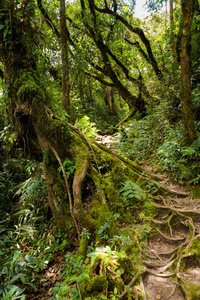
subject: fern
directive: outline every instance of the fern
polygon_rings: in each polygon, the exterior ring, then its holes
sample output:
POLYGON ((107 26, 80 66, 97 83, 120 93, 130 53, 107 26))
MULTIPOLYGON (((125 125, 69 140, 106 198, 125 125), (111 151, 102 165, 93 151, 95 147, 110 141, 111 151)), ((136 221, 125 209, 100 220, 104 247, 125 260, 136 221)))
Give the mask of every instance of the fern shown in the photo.
POLYGON ((84 116, 84 117, 76 121, 75 126, 79 128, 86 136, 91 137, 95 137, 98 133, 98 131, 96 127, 96 124, 90 121, 90 118, 88 116, 84 116))
POLYGON ((129 180, 124 183, 124 187, 120 190, 121 192, 121 196, 124 198, 130 198, 130 199, 134 198, 140 201, 145 197, 145 193, 142 188, 135 183, 129 180))
POLYGON ((34 200, 38 198, 43 197, 46 195, 46 189, 44 186, 43 178, 40 178, 38 181, 38 178, 29 178, 17 186, 18 190, 16 191, 15 196, 20 196, 20 202, 26 201, 26 202, 30 200, 34 200))

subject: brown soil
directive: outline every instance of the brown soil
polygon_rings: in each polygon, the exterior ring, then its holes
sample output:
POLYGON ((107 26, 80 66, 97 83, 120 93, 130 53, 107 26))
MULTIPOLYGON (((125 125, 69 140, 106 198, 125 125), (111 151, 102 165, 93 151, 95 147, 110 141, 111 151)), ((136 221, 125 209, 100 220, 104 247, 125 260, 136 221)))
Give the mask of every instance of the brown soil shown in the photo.
MULTIPOLYGON (((172 184, 166 174, 159 174, 160 180, 160 185, 170 191, 171 191, 170 196, 166 196, 161 203, 157 203, 158 207, 160 206, 161 210, 154 221, 155 224, 159 224, 161 229, 163 225, 163 230, 157 234, 148 238, 148 254, 149 258, 143 262, 147 266, 147 271, 144 277, 144 287, 147 296, 144 296, 145 299, 179 300, 185 299, 190 300, 194 299, 196 300, 200 299, 200 261, 195 258, 195 253, 191 253, 185 254, 184 250, 188 248, 189 250, 192 243, 195 239, 200 239, 200 200, 192 197, 190 193, 177 183, 172 184), (192 295, 193 291, 189 292, 190 284, 191 283, 199 286, 199 294, 197 291, 197 295, 192 295), (186 280, 189 282, 188 291, 182 283, 186 280)), ((147 170, 155 173, 151 167, 146 167, 147 170)))
POLYGON ((44 270, 44 274, 40 280, 40 286, 39 286, 37 291, 32 291, 31 293, 26 296, 26 300, 44 300, 49 299, 52 295, 52 294, 50 289, 53 288, 56 284, 57 281, 58 283, 61 279, 61 272, 62 266, 65 260, 65 256, 60 256, 59 252, 58 254, 55 253, 54 262, 53 262, 44 270))

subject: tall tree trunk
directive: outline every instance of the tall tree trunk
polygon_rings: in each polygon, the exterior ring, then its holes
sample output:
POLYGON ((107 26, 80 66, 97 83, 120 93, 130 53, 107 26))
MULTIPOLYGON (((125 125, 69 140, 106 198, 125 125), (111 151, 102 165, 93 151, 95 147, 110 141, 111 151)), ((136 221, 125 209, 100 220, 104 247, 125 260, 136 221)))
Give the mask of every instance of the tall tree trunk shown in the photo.
POLYGON ((95 102, 93 94, 93 88, 91 80, 91 77, 88 76, 87 83, 88 81, 89 95, 89 101, 90 103, 94 103, 95 102))
POLYGON ((63 107, 66 111, 70 118, 71 113, 70 96, 70 92, 69 73, 69 58, 68 51, 69 53, 68 44, 68 33, 66 25, 66 19, 65 4, 65 0, 60 0, 60 31, 61 41, 62 61, 62 99, 63 107))
POLYGON ((175 50, 176 52, 175 47, 174 32, 174 23, 173 8, 173 2, 175 1, 171 0, 170 1, 170 22, 171 34, 170 32, 171 38, 169 39, 171 39, 170 43, 171 45, 172 59, 172 63, 174 63, 175 59, 175 50))
POLYGON ((116 115, 116 112, 114 100, 113 91, 112 87, 107 87, 107 88, 105 92, 105 104, 107 105, 110 115, 116 115))
POLYGON ((182 28, 180 42, 180 61, 181 67, 182 89, 182 100, 181 98, 182 115, 184 123, 185 132, 186 140, 188 145, 196 140, 196 134, 194 126, 193 113, 193 109, 191 101, 191 63, 190 59, 191 45, 191 28, 193 16, 194 12, 195 0, 181 0, 182 20, 182 28))

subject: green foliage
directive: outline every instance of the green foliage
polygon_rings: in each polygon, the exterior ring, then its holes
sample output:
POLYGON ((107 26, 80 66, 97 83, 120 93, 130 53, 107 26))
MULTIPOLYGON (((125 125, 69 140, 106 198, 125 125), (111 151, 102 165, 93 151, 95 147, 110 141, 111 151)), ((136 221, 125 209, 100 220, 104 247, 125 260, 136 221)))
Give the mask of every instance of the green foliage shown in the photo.
POLYGON ((124 183, 124 187, 120 189, 121 193, 121 197, 124 198, 134 198, 140 201, 145 197, 145 194, 141 187, 139 186, 135 183, 129 180, 124 183))
POLYGON ((79 128, 85 135, 91 138, 92 136, 93 138, 97 135, 98 131, 95 124, 96 123, 90 122, 90 118, 88 116, 84 116, 84 117, 76 121, 75 126, 79 128))
POLYGON ((184 141, 183 134, 182 130, 173 128, 174 127, 169 127, 167 132, 165 136, 165 140, 161 146, 157 150, 156 157, 156 161, 163 165, 164 171, 170 172, 173 177, 179 180, 180 184, 185 180, 190 181, 191 184, 195 184, 199 183, 198 171, 199 167, 199 149, 200 145, 199 143, 200 139, 198 138, 191 146, 187 147, 185 146, 184 141))
POLYGON ((149 120, 145 120, 145 119, 138 121, 134 119, 130 121, 120 130, 120 139, 119 143, 115 145, 115 147, 118 153, 124 156, 137 161, 141 161, 141 160, 145 159, 152 153, 156 143, 157 143, 157 138, 153 132, 152 133, 153 126, 149 120))
POLYGON ((139 202, 140 202, 144 199, 146 195, 142 188, 140 186, 133 182, 129 180, 127 180, 124 184, 123 182, 123 186, 120 190, 122 202, 119 204, 118 205, 122 206, 124 209, 129 208, 132 212, 138 209, 139 202))
POLYGON ((11 153, 13 151, 13 147, 17 146, 16 145, 17 136, 16 132, 13 131, 13 128, 10 123, 10 125, 4 127, 0 132, 0 140, 2 143, 2 149, 4 152, 5 153, 11 153))
MULTIPOLYGON (((109 59, 113 52, 129 71, 124 75, 118 64, 114 62, 114 55, 110 62, 118 78, 130 90, 134 97, 142 96, 147 104, 147 116, 139 121, 141 115, 137 114, 122 128, 117 136, 120 140, 116 148, 120 154, 140 162, 154 158, 154 162, 181 182, 185 180, 194 185, 200 184, 199 165, 200 138, 189 147, 185 147, 182 126, 180 119, 180 77, 172 63, 171 46, 171 29, 164 28, 163 16, 156 14, 144 22, 134 19, 131 10, 135 1, 118 1, 118 11, 135 26, 141 26, 147 34, 155 57, 164 74, 163 84, 155 78, 148 60, 144 58, 144 46, 133 33, 117 22, 115 16, 105 16, 96 12, 98 32, 103 38, 110 50, 109 59), (140 92, 134 81, 138 80, 143 87, 140 92), (134 45, 124 42, 124 38, 134 40, 134 45), (137 79, 129 82, 130 76, 137 79), (143 50, 142 56, 137 45, 143 50), (175 98, 178 104, 173 105, 175 98)), ((73 233, 73 237, 63 232, 54 224, 47 199, 45 180, 41 164, 21 159, 24 154, 22 149, 16 149, 17 135, 10 124, 5 126, 0 120, 1 159, 0 182, 0 214, 4 219, 0 224, 0 296, 4 299, 25 299, 25 293, 35 288, 38 273, 50 264, 58 252, 60 256, 67 251, 73 251, 77 244, 74 240, 74 226, 69 222, 69 232, 73 233)), ((97 228, 97 241, 92 240, 94 233, 85 228, 80 237, 91 243, 88 247, 89 254, 85 261, 81 255, 68 253, 62 271, 62 277, 53 290, 52 299, 84 299, 88 300, 101 299, 117 300, 125 289, 130 290, 124 284, 126 275, 132 277, 134 273, 126 253, 135 254, 133 260, 139 260, 139 252, 137 243, 134 244, 131 230, 114 232, 113 225, 126 218, 127 223, 131 219, 135 234, 145 247, 145 240, 152 231, 150 223, 156 211, 147 200, 147 193, 136 183, 128 179, 122 183, 121 174, 117 173, 119 185, 116 194, 118 202, 113 198, 113 209, 120 213, 108 217, 104 212, 97 228), (115 283, 108 271, 107 267, 117 274, 120 284, 115 283), (100 269, 104 275, 95 274, 100 269), (104 247, 96 247, 103 243, 104 247)), ((98 129, 113 128, 129 110, 128 106, 118 95, 116 90, 113 91, 117 114, 112 117, 105 103, 105 88, 92 78, 89 82, 83 71, 90 71, 103 80, 109 80, 100 53, 95 44, 87 33, 81 18, 80 3, 73 1, 67 4, 67 14, 72 20, 70 24, 70 37, 77 46, 72 48, 69 44, 69 58, 72 112, 71 121, 77 120, 75 125, 87 136, 94 138, 98 133, 98 129)), ((9 17, 0 27, 3 40, 7 44, 18 18, 26 29, 20 40, 14 41, 27 47, 27 59, 32 57, 42 75, 38 78, 33 70, 18 72, 19 78, 14 83, 20 105, 28 99, 29 105, 38 96, 43 100, 52 93, 52 108, 65 122, 70 117, 61 109, 60 62, 60 46, 45 23, 38 22, 38 13, 34 16, 33 1, 29 1, 28 6, 23 6, 21 0, 17 2, 13 13, 17 12, 13 24, 9 17), (36 52, 32 50, 34 42, 29 44, 30 38, 29 31, 34 41, 39 32, 36 52), (55 82, 47 72, 54 70, 58 72, 55 82), (41 85, 41 79, 45 81, 48 91, 41 85), (30 13, 30 22, 26 22, 30 13)), ((193 102, 198 116, 200 91, 199 76, 199 17, 197 14, 194 27, 192 54, 193 64, 193 102)), ((4 83, 4 97, 0 98, 0 118, 5 119, 4 109, 12 111, 8 105, 12 96, 9 84, 0 82, 1 87, 4 83)), ((44 1, 55 25, 59 23, 57 16, 59 1, 44 1)), ((71 185, 75 169, 75 161, 66 159, 62 162, 71 185)), ((87 13, 84 20, 95 30, 93 16, 87 13)), ((161 5, 164 0, 149 1, 151 11, 161 5)), ((178 31, 176 23, 180 15, 175 13, 173 31, 175 37, 178 31)), ((112 163, 104 161, 100 168, 111 171, 112 163)), ((157 188, 149 182, 145 188, 152 194, 157 188)), ((193 243, 199 257, 199 243, 193 243)), ((198 120, 195 128, 200 129, 198 120)), ((103 0, 98 3, 102 8, 103 0)), ((52 120, 54 126, 57 121, 52 120)), ((57 171, 62 172, 60 166, 57 171)))
POLYGON ((0 265, 3 265, 5 262, 10 252, 14 249, 15 245, 15 242, 13 238, 12 237, 12 229, 9 223, 9 218, 8 214, 5 214, 5 217, 8 219, 0 221, 0 265))
POLYGON ((100 247, 96 248, 94 252, 88 254, 88 257, 91 257, 91 267, 93 267, 96 261, 101 260, 102 264, 105 266, 111 265, 114 266, 120 265, 119 264, 117 261, 117 259, 120 255, 121 254, 115 251, 112 251, 110 247, 108 246, 105 247, 100 247))
POLYGON ((25 293, 27 288, 31 288, 36 290, 35 281, 36 283, 38 269, 34 261, 31 256, 27 254, 25 255, 16 250, 17 246, 19 249, 19 244, 16 243, 14 229, 10 227, 12 224, 10 219, 7 214, 7 219, 0 222, 0 299, 25 299, 25 293))
POLYGON ((63 282, 61 283, 57 283, 57 285, 53 290, 53 296, 48 300, 51 300, 56 299, 61 300, 67 297, 69 300, 74 299, 78 300, 79 298, 80 300, 80 290, 83 285, 86 279, 86 281, 90 280, 90 278, 87 272, 87 268, 83 263, 83 257, 79 255, 73 255, 72 253, 68 253, 66 257, 65 263, 63 267, 62 274, 63 282), (70 281, 75 283, 74 285, 70 285, 70 281))
POLYGON ((107 222, 105 222, 105 224, 100 226, 100 228, 98 232, 98 236, 99 235, 101 239, 108 239, 109 237, 107 232, 110 227, 110 224, 107 222))
POLYGON ((1 174, 0 172, 0 206, 2 209, 6 209, 11 203, 12 197, 13 199, 14 190, 13 175, 6 172, 2 172, 1 174))
POLYGON ((141 224, 137 225, 138 235, 139 238, 142 239, 146 238, 151 232, 152 230, 152 228, 150 224, 146 224, 140 225, 141 224))
POLYGON ((86 229, 83 231, 82 232, 80 235, 80 237, 81 237, 85 238, 89 240, 91 236, 91 234, 88 229, 86 229))
POLYGON ((0 296, 3 299, 25 299, 24 291, 29 287, 31 287, 36 290, 36 286, 33 284, 34 278, 33 273, 35 268, 33 260, 30 256, 27 255, 23 258, 19 251, 13 251, 6 261, 0 268, 0 281, 1 285, 0 290, 0 296))
POLYGON ((110 236, 110 229, 112 228, 113 222, 113 221, 115 222, 120 216, 119 214, 115 213, 115 214, 108 218, 106 222, 102 225, 99 228, 98 232, 97 232, 101 240, 109 240, 110 236))
MULTIPOLYGON (((65 173, 67 177, 68 179, 72 173, 73 174, 75 170, 75 161, 71 160, 67 158, 67 159, 64 160, 63 164, 65 171, 65 173)), ((58 171, 62 173, 61 166, 60 168, 59 166, 58 171)))
MULTIPOLYGON (((116 102, 116 106, 117 114, 115 115, 110 115, 110 113, 103 100, 103 95, 97 84, 95 84, 95 87, 93 91, 94 92, 95 102, 90 103, 88 100, 90 95, 86 95, 86 100, 73 95, 72 112, 72 119, 75 123, 77 119, 78 120, 79 120, 85 116, 89 116, 90 122, 95 123, 95 126, 100 130, 104 130, 114 126, 119 122, 121 118, 124 114, 126 110, 125 107, 127 106, 125 105, 121 108, 117 100, 116 102)), ((88 93, 87 88, 88 90, 88 86, 85 86, 86 91, 85 92, 86 94, 88 93)))
POLYGON ((146 4, 145 2, 147 9, 148 7, 149 12, 156 11, 162 10, 160 9, 164 7, 162 6, 167 2, 164 0, 153 0, 149 1, 151 0, 146 0, 146 4))

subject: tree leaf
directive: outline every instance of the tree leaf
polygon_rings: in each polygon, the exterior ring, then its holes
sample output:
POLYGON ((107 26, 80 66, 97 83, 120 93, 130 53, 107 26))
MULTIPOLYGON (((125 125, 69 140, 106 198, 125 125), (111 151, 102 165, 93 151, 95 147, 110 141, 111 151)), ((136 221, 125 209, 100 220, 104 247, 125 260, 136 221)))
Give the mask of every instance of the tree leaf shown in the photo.
POLYGON ((106 251, 109 256, 112 254, 112 251, 110 247, 108 246, 106 246, 106 251))
POLYGON ((9 27, 5 27, 4 31, 3 32, 3 37, 5 38, 6 37, 8 33, 9 27))
POLYGON ((34 263, 32 257, 28 255, 25 256, 26 261, 33 265, 34 263))

